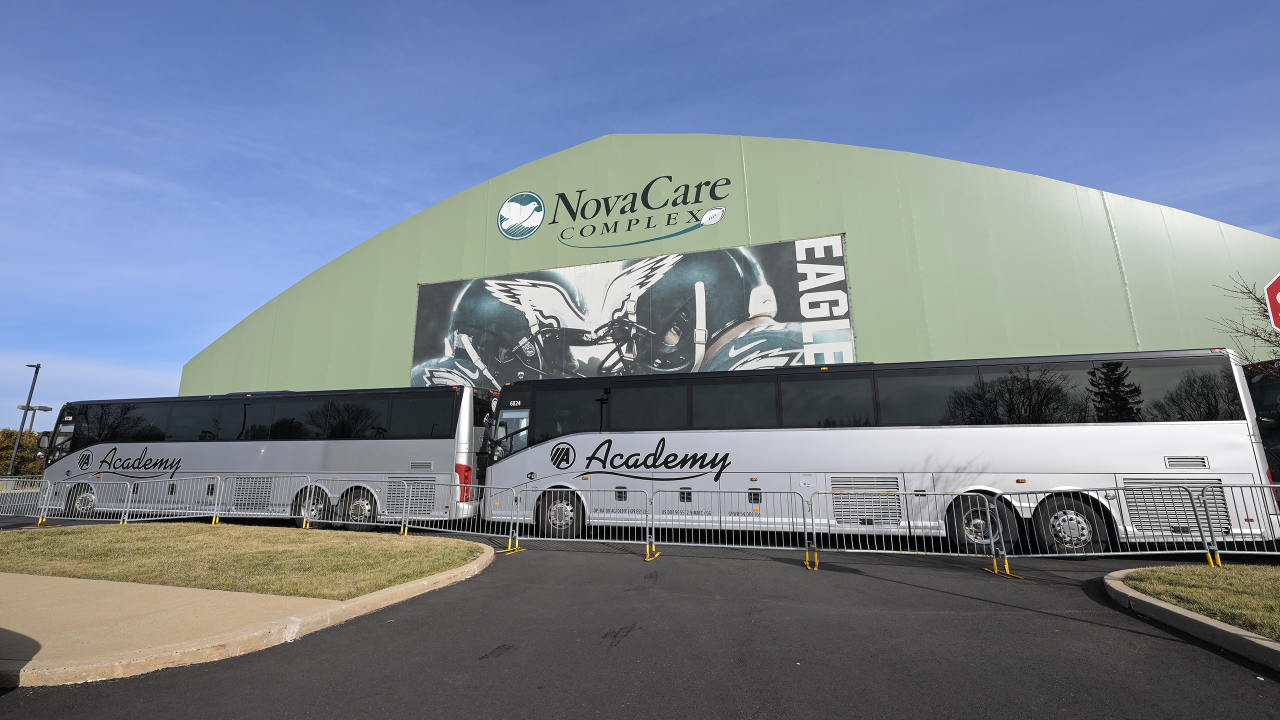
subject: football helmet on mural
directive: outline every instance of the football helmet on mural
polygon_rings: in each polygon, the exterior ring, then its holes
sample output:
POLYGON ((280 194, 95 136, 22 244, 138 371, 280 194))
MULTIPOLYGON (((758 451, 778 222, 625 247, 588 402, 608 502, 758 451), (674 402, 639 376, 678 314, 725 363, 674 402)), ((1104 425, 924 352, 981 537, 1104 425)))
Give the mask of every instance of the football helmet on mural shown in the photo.
POLYGON ((777 301, 754 259, 746 251, 736 248, 688 255, 666 255, 628 263, 606 292, 605 307, 612 311, 611 320, 595 334, 615 346, 602 363, 601 373, 641 374, 698 371, 703 365, 707 346, 751 318, 773 317, 777 311, 777 301))
POLYGON ((541 271, 528 273, 517 279, 479 279, 472 281, 460 295, 452 311, 446 342, 451 357, 459 361, 449 366, 478 371, 481 376, 467 384, 499 389, 504 383, 524 379, 574 376, 578 367, 570 346, 585 344, 586 305, 578 291, 558 273, 541 271))
POLYGON ((442 386, 471 386, 497 390, 501 388, 493 384, 471 361, 464 358, 447 356, 425 361, 415 366, 411 373, 411 387, 442 386))

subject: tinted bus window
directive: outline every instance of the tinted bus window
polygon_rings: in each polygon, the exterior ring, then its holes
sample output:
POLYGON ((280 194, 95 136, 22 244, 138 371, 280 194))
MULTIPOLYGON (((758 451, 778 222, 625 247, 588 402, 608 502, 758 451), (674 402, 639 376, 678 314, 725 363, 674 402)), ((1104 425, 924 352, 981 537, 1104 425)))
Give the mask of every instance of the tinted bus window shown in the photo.
POLYGON ((170 405, 161 403, 143 403, 141 404, 124 404, 112 406, 112 411, 119 420, 117 442, 164 442, 168 421, 170 405))
POLYGON ((603 385, 589 386, 578 386, 539 388, 534 399, 533 425, 531 445, 571 433, 602 430, 603 402, 606 398, 603 385))
POLYGON ((256 440, 268 438, 272 414, 272 405, 271 400, 246 397, 229 402, 224 400, 221 410, 219 440, 256 440))
POLYGON ((1099 422, 1240 420, 1244 418, 1242 406, 1228 362, 1225 358, 1207 358, 1163 359, 1095 362, 1089 378, 1090 397, 1099 422))
POLYGON ((391 399, 389 437, 400 438, 446 439, 455 437, 456 427, 455 405, 456 401, 456 391, 418 394, 392 394, 391 399))
MULTIPOLYGON (((387 433, 387 395, 360 396, 343 395, 319 398, 319 405, 308 412, 304 419, 309 430, 313 432, 315 437, 333 439, 368 439, 385 437, 387 433)), ((277 403, 277 417, 279 414, 279 403, 277 403)))
POLYGON ((762 428, 777 427, 777 405, 774 377, 749 377, 697 382, 692 384, 692 427, 696 429, 762 428))
POLYGON ((949 368, 929 368, 885 371, 875 372, 881 425, 938 425, 955 424, 948 412, 948 401, 956 391, 964 392, 972 387, 977 380, 977 370, 975 366, 949 368))
POLYGON ((1272 478, 1280 481, 1280 370, 1274 365, 1267 366, 1253 366, 1248 381, 1265 455, 1272 478))
POLYGON ((874 424, 874 409, 871 372, 785 377, 780 378, 780 391, 783 427, 810 428, 870 426, 874 424))
POLYGON ((308 417, 314 417, 324 402, 317 398, 289 400, 276 400, 269 433, 269 439, 307 439, 321 437, 315 426, 308 421, 308 417))
POLYGON ((954 391, 948 401, 948 413, 953 423, 973 425, 1083 423, 1094 419, 1090 410, 1089 371, 1094 367, 1088 362, 1029 365, 993 365, 980 367, 981 382, 969 387, 954 391))
POLYGON ((683 430, 689 427, 688 408, 688 388, 686 383, 617 383, 612 386, 609 403, 610 430, 625 431, 660 430, 683 430))
POLYGON ((475 428, 485 428, 493 411, 493 405, 492 400, 496 397, 486 392, 472 391, 473 413, 472 426, 475 428))
MULTIPOLYGON (((95 443, 107 440, 108 423, 104 422, 108 406, 97 404, 84 404, 70 407, 74 420, 73 438, 70 448, 73 451, 95 443)), ((114 440, 116 434, 112 428, 109 440, 114 440)))
POLYGON ((219 439, 221 403, 215 402, 183 402, 173 404, 166 440, 173 441, 206 441, 219 439))

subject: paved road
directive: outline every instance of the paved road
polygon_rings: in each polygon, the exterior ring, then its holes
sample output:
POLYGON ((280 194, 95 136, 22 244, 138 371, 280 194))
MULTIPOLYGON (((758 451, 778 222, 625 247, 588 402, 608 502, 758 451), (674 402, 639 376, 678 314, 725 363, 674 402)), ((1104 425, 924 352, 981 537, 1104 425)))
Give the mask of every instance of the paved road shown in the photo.
POLYGON ((502 557, 476 578, 260 653, 210 664, 166 670, 135 678, 76 686, 16 689, 0 697, 0 717, 191 718, 353 718, 358 717, 527 718, 974 717, 1160 718, 1277 717, 1280 713, 1280 677, 1118 609, 1102 591, 1100 577, 1108 571, 1145 563, 1116 560, 1016 562, 1025 580, 1002 579, 981 571, 978 560, 825 553, 818 573, 803 569, 800 553, 668 548, 658 560, 646 564, 630 547, 581 545, 502 557))
MULTIPOLYGON (((33 528, 38 524, 38 518, 34 517, 0 515, 0 531, 33 528)), ((63 520, 59 519, 48 520, 48 527, 66 527, 91 524, 116 524, 116 521, 109 521, 74 519, 63 520)))

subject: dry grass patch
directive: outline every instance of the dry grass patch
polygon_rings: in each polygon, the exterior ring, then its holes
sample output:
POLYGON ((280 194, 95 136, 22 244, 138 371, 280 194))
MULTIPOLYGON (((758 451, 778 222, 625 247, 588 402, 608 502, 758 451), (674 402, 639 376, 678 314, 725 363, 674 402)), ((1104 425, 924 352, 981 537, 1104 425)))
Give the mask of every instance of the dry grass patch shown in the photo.
POLYGON ((184 522, 86 526, 35 530, 17 530, 0 532, 0 572, 106 580, 340 600, 347 599, 465 565, 481 554, 479 545, 453 539, 269 527, 184 522))
POLYGON ((1127 575, 1123 582, 1138 591, 1172 604, 1280 642, 1280 566, 1230 566, 1219 568, 1195 565, 1144 569, 1127 575))

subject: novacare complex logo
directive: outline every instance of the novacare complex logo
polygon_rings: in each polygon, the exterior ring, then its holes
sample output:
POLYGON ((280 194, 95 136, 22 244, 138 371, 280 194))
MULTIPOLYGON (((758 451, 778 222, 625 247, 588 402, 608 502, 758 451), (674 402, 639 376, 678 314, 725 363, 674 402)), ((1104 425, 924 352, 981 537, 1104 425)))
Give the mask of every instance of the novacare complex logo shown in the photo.
POLYGON ((501 207, 497 216, 498 229, 502 235, 512 240, 521 240, 532 234, 541 226, 545 213, 545 209, 541 197, 532 192, 520 192, 511 196, 501 207))
MULTIPOLYGON (((660 175, 632 191, 594 197, 585 189, 555 193, 552 216, 547 223, 561 244, 574 248, 595 249, 623 247, 665 240, 716 224, 723 218, 727 210, 726 206, 714 204, 729 198, 732 181, 726 177, 709 180, 679 182, 674 175, 660 175)), ((502 235, 512 240, 520 240, 530 236, 540 228, 545 218, 545 207, 541 197, 529 190, 512 195, 500 208, 497 217, 498 227, 502 235)))

